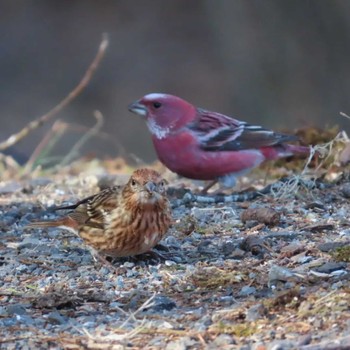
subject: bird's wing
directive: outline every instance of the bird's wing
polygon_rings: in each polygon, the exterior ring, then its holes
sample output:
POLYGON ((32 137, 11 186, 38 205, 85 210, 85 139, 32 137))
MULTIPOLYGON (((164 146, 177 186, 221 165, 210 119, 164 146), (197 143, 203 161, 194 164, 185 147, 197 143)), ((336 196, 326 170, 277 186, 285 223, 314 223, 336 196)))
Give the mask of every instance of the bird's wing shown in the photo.
POLYGON ((103 229, 105 220, 112 210, 116 208, 119 204, 118 198, 123 186, 115 186, 106 189, 96 194, 83 199, 75 204, 68 206, 64 206, 55 208, 56 210, 67 209, 75 209, 67 215, 74 220, 80 225, 103 229))
POLYGON ((189 129, 198 137, 202 149, 210 151, 236 151, 248 149, 252 149, 276 145, 289 141, 294 141, 298 139, 295 136, 278 133, 274 131, 240 121, 215 112, 208 111, 201 109, 197 109, 197 118, 189 125, 189 129))

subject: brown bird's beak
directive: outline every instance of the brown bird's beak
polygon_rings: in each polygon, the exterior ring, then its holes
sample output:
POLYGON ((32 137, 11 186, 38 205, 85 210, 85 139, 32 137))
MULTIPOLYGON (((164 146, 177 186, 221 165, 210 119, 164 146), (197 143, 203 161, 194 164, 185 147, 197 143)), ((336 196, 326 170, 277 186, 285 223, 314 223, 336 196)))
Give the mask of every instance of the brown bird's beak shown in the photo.
POLYGON ((137 101, 132 103, 128 106, 128 110, 134 113, 142 116, 146 116, 148 111, 147 112, 147 108, 142 104, 138 102, 140 101, 137 101))
POLYGON ((153 194, 153 192, 155 192, 157 185, 156 187, 155 183, 150 181, 151 182, 147 182, 144 186, 144 187, 147 191, 149 194, 153 194))

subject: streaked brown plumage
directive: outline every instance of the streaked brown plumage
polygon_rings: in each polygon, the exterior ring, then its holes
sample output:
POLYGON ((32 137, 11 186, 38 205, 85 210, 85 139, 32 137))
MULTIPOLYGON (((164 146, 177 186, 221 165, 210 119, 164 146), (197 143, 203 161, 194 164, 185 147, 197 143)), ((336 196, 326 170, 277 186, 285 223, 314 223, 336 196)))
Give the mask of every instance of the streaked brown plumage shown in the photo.
POLYGON ((57 227, 64 227, 75 230, 86 244, 103 254, 115 257, 131 256, 141 254, 151 250, 163 237, 171 224, 171 212, 169 202, 165 194, 165 182, 156 171, 144 168, 134 171, 126 185, 108 188, 92 196, 86 198, 70 206, 63 206, 55 209, 73 209, 68 215, 56 221, 42 221, 30 223, 27 227, 32 228, 57 227))

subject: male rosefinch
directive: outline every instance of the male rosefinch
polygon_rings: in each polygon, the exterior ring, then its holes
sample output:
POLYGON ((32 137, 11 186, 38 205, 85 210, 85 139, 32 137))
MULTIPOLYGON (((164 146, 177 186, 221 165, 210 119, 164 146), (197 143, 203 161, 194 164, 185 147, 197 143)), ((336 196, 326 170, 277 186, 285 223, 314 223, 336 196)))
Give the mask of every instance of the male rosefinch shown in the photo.
POLYGON ((253 168, 258 166, 265 160, 272 160, 293 155, 294 153, 309 154, 309 148, 307 147, 285 144, 285 142, 297 140, 295 136, 287 135, 234 119, 222 114, 205 110, 194 106, 181 98, 171 95, 159 93, 152 93, 129 105, 129 110, 144 117, 152 137, 153 143, 160 161, 173 172, 188 178, 200 180, 219 180, 220 184, 226 187, 231 187, 235 185, 236 177, 244 174, 253 168))
POLYGON ((163 238, 171 223, 171 212, 169 202, 165 194, 165 182, 157 171, 149 169, 139 169, 134 171, 126 185, 108 188, 94 195, 84 199, 71 206, 63 206, 55 209, 74 209, 67 216, 55 221, 44 221, 34 222, 26 226, 31 228, 60 227, 71 229, 78 233, 85 243, 103 254, 115 257, 138 255, 149 251, 163 238))

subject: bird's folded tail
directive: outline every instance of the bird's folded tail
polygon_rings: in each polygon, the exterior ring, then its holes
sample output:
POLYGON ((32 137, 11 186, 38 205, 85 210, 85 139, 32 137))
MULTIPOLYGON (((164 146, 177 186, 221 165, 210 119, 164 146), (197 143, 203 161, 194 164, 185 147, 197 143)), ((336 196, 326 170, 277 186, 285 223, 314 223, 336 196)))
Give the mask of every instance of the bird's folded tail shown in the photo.
POLYGON ((27 229, 28 228, 44 228, 55 227, 64 226, 70 228, 76 229, 78 228, 78 224, 75 220, 68 216, 58 220, 46 221, 40 221, 32 222, 24 227, 27 229))
POLYGON ((311 149, 310 147, 306 146, 295 145, 287 144, 280 144, 282 145, 277 145, 270 147, 265 147, 260 149, 264 156, 266 160, 274 160, 285 157, 296 156, 300 156, 305 157, 309 156, 311 149))
POLYGON ((298 155, 298 154, 307 156, 308 155, 310 154, 311 148, 308 146, 304 146, 287 144, 283 146, 285 146, 285 151, 291 155, 298 155))

